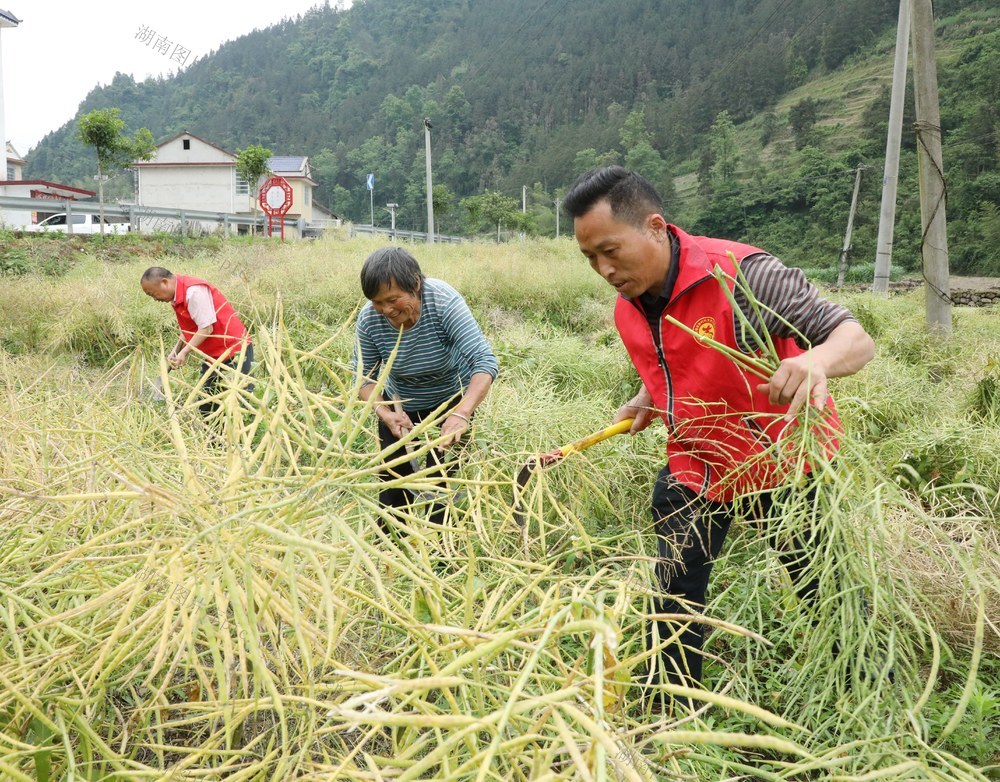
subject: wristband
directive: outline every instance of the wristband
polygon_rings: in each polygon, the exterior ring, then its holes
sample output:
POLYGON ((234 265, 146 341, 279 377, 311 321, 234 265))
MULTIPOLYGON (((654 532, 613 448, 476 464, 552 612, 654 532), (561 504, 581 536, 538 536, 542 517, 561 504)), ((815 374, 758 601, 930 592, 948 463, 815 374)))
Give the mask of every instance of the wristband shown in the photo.
POLYGON ((383 406, 388 407, 388 403, 384 402, 379 402, 374 405, 372 409, 377 416, 377 412, 379 408, 383 406))
POLYGON ((463 420, 468 424, 471 425, 471 421, 469 417, 457 412, 454 412, 450 414, 453 416, 458 417, 463 420))

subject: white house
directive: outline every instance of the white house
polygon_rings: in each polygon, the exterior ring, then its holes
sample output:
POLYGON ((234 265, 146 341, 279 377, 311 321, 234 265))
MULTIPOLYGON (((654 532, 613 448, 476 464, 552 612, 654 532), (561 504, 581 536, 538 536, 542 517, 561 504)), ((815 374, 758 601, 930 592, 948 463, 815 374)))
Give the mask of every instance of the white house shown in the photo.
MULTIPOLYGON (((137 204, 144 206, 249 214, 253 211, 251 197, 257 199, 256 186, 252 189, 236 172, 236 155, 188 131, 183 131, 158 144, 153 160, 135 162, 137 204)), ((285 237, 298 238, 297 221, 301 218, 307 223, 313 223, 313 189, 317 183, 313 180, 308 160, 306 156, 276 156, 269 159, 269 167, 273 173, 286 179, 292 188, 292 206, 285 219, 285 237)))
POLYGON ((288 223, 302 218, 308 224, 313 222, 313 205, 312 192, 317 183, 312 178, 308 157, 302 156, 275 156, 268 159, 268 167, 274 176, 279 176, 285 179, 290 185, 292 189, 292 205, 286 216, 285 236, 288 236, 288 223))
POLYGON ((71 200, 93 199, 96 192, 43 180, 23 180, 22 169, 25 161, 9 142, 6 142, 6 180, 0 180, 0 195, 15 197, 53 200, 52 210, 29 211, 18 209, 9 209, 0 211, 0 223, 9 228, 16 229, 23 229, 65 209, 61 202, 71 200))
POLYGON ((15 149, 11 143, 7 140, 6 145, 6 172, 5 181, 9 182, 23 179, 23 166, 26 162, 15 149))

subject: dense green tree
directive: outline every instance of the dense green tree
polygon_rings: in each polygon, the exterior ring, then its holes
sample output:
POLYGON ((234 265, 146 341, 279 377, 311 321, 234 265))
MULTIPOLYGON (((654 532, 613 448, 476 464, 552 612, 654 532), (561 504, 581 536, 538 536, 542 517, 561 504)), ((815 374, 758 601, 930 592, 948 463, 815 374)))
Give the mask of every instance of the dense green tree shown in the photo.
MULTIPOLYGON (((258 191, 264 178, 270 174, 269 161, 273 154, 270 149, 259 145, 251 145, 237 152, 236 159, 236 172, 247 184, 249 189, 251 209, 255 222, 258 202, 258 191)), ((255 232, 251 230, 251 235, 255 232)))
POLYGON ((761 146, 767 146, 775 137, 778 131, 779 123, 777 115, 773 110, 765 111, 761 118, 761 123, 760 142, 761 146))
POLYGON ((468 197, 462 201, 462 205, 467 211, 470 221, 473 226, 485 223, 496 227, 496 242, 500 242, 502 225, 506 225, 511 228, 517 229, 525 226, 525 219, 520 211, 517 199, 495 191, 486 191, 480 195, 468 197))
POLYGON ((432 199, 436 231, 441 232, 442 226, 454 212, 455 202, 455 194, 444 184, 434 184, 432 187, 432 199))
POLYGON ((786 87, 793 88, 803 83, 808 75, 809 67, 804 55, 801 51, 801 39, 796 35, 789 40, 785 48, 785 73, 786 87))
POLYGON ((599 154, 595 148, 587 148, 576 153, 572 167, 574 175, 578 175, 594 168, 605 166, 621 164, 621 157, 618 152, 612 150, 599 154))
POLYGON ((619 134, 621 146, 626 153, 640 144, 650 145, 652 136, 646 128, 645 115, 644 109, 640 108, 630 113, 626 118, 619 134))
POLYGON ((735 180, 740 157, 739 148, 736 138, 735 127, 727 111, 722 111, 717 116, 710 129, 708 137, 712 160, 711 173, 713 189, 724 190, 730 188, 735 180))
POLYGON ((667 164, 658 151, 653 148, 648 141, 641 141, 633 147, 625 154, 624 166, 640 173, 652 182, 665 200, 671 199, 674 194, 673 178, 669 176, 669 170, 667 164))
POLYGON ((133 137, 128 137, 125 133, 126 122, 120 117, 120 111, 117 107, 107 109, 96 109, 81 117, 77 123, 79 140, 85 145, 93 148, 97 159, 97 174, 99 201, 100 233, 104 235, 104 180, 106 172, 131 166, 133 162, 150 160, 155 152, 155 143, 149 130, 145 128, 138 129, 133 137))
POLYGON ((818 119, 818 108, 817 103, 812 97, 807 97, 794 104, 789 111, 789 123, 794 135, 797 148, 802 149, 813 140, 812 130, 818 119))

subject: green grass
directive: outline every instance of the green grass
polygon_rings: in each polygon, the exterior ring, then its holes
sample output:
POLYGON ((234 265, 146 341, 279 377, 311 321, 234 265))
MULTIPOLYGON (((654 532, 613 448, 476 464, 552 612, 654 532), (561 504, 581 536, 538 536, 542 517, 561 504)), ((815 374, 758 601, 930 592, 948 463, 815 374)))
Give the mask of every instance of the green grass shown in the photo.
MULTIPOLYGON (((388 521, 392 534, 379 532, 373 418, 358 398, 348 370, 360 264, 376 243, 331 242, 231 244, 169 265, 218 283, 252 325, 259 364, 254 395, 227 393, 217 426, 199 419, 193 367, 167 376, 168 405, 151 404, 147 388, 174 333, 170 309, 141 295, 137 278, 148 262, 83 261, 60 277, 22 275, 0 288, 0 393, 2 400, 0 494, 0 777, 13 780, 58 779, 586 779, 981 780, 998 778, 997 702, 1000 697, 1000 524, 1000 429, 987 412, 1000 342, 993 312, 958 310, 954 341, 940 346, 921 336, 919 293, 884 301, 854 294, 851 301, 878 330, 879 355, 867 369, 833 388, 849 430, 819 509, 786 504, 773 531, 794 533, 810 511, 822 513, 826 549, 816 566, 828 597, 817 608, 799 605, 763 532, 751 518, 738 522, 714 571, 705 687, 697 714, 680 721, 644 714, 630 681, 646 655, 640 632, 649 604, 654 546, 647 501, 663 452, 663 428, 610 440, 533 476, 527 487, 527 535, 513 524, 513 477, 527 458, 605 426, 635 384, 609 317, 613 296, 568 241, 523 245, 414 247, 424 269, 463 290, 501 357, 502 372, 461 455, 453 489, 463 489, 443 527, 428 522, 425 507, 388 521)), ((418 451, 431 447, 433 428, 416 432, 418 451)), ((418 475, 415 488, 435 489, 418 475)))

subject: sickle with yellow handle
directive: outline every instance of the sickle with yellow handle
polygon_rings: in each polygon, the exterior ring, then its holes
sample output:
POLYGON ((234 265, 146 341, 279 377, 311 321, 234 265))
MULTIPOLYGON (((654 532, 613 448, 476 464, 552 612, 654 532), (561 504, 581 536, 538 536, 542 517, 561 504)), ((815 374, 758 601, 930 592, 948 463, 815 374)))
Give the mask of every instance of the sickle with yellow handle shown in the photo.
POLYGON ((524 520, 524 511, 521 501, 521 491, 536 468, 549 466, 558 462, 570 454, 579 452, 609 438, 629 431, 635 418, 628 418, 553 451, 530 458, 520 470, 515 481, 514 504, 514 516, 516 521, 523 526, 524 520))

